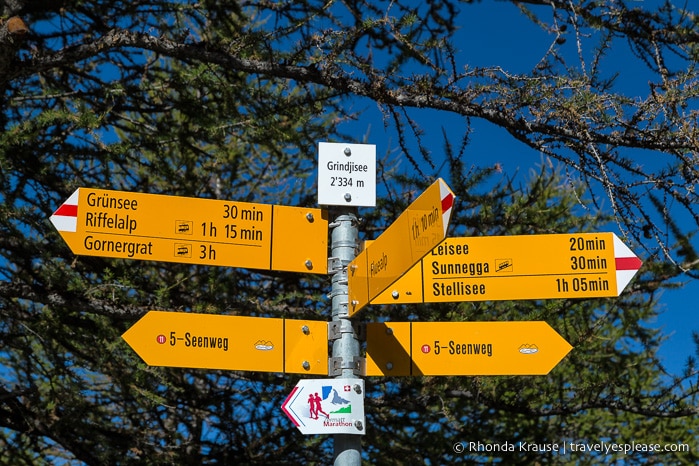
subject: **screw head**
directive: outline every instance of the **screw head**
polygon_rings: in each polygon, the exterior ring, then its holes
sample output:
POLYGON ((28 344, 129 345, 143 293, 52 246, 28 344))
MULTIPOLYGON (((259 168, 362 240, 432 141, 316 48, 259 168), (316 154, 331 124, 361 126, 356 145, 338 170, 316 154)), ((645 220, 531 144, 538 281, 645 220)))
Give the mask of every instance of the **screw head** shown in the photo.
POLYGON ((393 369, 393 364, 391 362, 387 362, 386 364, 386 368, 389 372, 390 371, 393 369))
POLYGON ((309 370, 310 368, 310 363, 307 361, 303 361, 302 366, 304 369, 305 370, 309 370))
POLYGON ((356 393, 361 394, 362 390, 361 391, 361 386, 359 384, 355 384, 353 388, 354 389, 356 393))
POLYGON ((344 150, 344 154, 349 157, 350 155, 351 157, 351 149, 350 147, 346 147, 344 150))
POLYGON ((313 213, 310 212, 306 214, 306 217, 309 222, 313 222, 314 221, 314 217, 313 213))
POLYGON ((355 420, 355 427, 360 431, 364 430, 363 429, 363 425, 361 421, 357 420, 356 422, 355 420))
POLYGON ((397 290, 393 290, 391 295, 394 299, 398 299, 399 295, 400 295, 398 291, 397 290))
POLYGON ((347 201, 345 202, 350 202, 352 199, 352 197, 350 193, 345 193, 344 198, 347 201))
POLYGON ((305 335, 309 335, 310 334, 310 330, 308 326, 307 325, 303 325, 301 329, 302 331, 305 335))
POLYGON ((306 268, 311 269, 312 269, 313 265, 312 261, 309 259, 307 260, 306 260, 304 264, 305 264, 306 268))

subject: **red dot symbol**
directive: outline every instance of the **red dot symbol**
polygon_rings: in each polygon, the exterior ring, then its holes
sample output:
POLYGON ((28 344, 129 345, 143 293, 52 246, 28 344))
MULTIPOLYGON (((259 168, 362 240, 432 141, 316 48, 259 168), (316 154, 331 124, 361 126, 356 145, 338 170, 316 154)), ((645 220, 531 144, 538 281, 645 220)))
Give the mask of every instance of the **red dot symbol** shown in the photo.
POLYGON ((430 346, 426 344, 421 347, 422 352, 426 354, 430 352, 431 350, 430 346))
POLYGON ((157 342, 160 344, 165 344, 166 342, 166 336, 162 334, 161 334, 157 336, 157 342))

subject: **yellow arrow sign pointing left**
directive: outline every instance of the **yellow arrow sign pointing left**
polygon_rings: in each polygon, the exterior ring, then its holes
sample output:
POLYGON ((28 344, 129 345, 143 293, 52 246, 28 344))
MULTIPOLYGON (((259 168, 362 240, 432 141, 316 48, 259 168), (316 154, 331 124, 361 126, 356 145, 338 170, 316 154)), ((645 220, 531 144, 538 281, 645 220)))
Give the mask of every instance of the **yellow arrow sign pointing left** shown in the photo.
POLYGON ((56 211, 50 219, 74 254, 95 256, 271 270, 327 274, 327 247, 328 225, 326 212, 316 209, 205 199, 83 188, 79 188, 56 211))
POLYGON ((327 322, 239 316, 230 316, 176 312, 150 311, 121 336, 148 365, 191 368, 328 375, 328 351, 327 322))

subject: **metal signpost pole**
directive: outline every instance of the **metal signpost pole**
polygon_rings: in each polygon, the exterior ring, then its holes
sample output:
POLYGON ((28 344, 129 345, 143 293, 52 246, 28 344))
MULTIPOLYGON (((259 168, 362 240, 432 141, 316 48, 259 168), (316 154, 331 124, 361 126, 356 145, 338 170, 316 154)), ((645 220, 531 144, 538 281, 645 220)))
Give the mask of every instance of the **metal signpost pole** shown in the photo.
MULTIPOLYGON (((331 304, 332 321, 330 327, 333 340, 332 351, 332 357, 330 363, 331 374, 338 378, 354 378, 358 376, 354 373, 355 361, 360 355, 360 344, 348 314, 348 285, 347 266, 355 257, 359 248, 358 235, 358 223, 356 208, 344 208, 335 218, 332 223, 330 271, 332 273, 331 304)), ((335 466, 359 466, 361 462, 361 435, 343 434, 334 434, 335 466)), ((356 426, 360 430, 364 430, 367 426, 356 426)))

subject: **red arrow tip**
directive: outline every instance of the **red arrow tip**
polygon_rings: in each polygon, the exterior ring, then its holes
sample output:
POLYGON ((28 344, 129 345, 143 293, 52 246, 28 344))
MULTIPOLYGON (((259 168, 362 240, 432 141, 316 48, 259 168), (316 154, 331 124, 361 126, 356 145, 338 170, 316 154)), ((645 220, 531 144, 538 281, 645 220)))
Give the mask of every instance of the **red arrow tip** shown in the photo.
POLYGON ((287 406, 298 389, 300 387, 296 386, 295 386, 290 393, 283 403, 281 407, 283 411, 287 416, 294 424, 297 428, 299 424, 294 416, 287 410, 287 406))
POLYGON ((77 217, 78 211, 78 205, 62 204, 54 213, 54 215, 63 216, 73 217, 77 217))
POLYGON ((641 268, 642 262, 639 258, 634 256, 635 257, 619 257, 615 258, 616 268, 617 271, 622 270, 637 270, 641 268))
POLYGON ((441 201, 442 211, 443 213, 447 211, 453 207, 454 197, 453 193, 448 193, 441 201))

